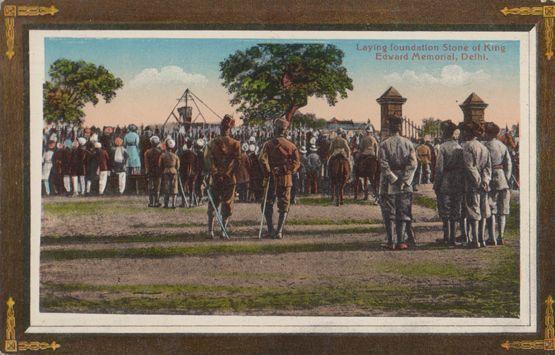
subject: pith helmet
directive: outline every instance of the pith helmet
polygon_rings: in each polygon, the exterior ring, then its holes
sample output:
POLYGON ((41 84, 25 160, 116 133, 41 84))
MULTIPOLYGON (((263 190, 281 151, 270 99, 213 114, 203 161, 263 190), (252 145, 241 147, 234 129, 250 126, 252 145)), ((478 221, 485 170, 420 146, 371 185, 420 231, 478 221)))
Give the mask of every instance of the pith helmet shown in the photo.
POLYGON ((279 130, 283 131, 287 129, 289 125, 288 121, 282 118, 279 118, 274 121, 274 128, 279 130))

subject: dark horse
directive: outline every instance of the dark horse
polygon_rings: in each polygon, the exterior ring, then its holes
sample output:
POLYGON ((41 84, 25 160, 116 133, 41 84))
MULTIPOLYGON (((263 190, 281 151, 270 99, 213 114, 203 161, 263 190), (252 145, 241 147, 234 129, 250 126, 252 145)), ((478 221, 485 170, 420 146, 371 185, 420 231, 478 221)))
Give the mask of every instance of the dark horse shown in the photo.
POLYGON ((364 194, 364 199, 367 200, 369 195, 368 184, 369 182, 375 196, 377 192, 376 189, 378 185, 379 181, 379 162, 376 156, 370 155, 358 157, 355 159, 354 170, 355 179, 354 184, 354 199, 356 200, 361 189, 363 190, 364 194))
POLYGON ((329 173, 330 183, 331 197, 332 203, 334 200, 337 206, 344 204, 343 203, 344 189, 349 179, 351 172, 350 164, 347 158, 346 158, 341 154, 337 154, 329 159, 329 173))
MULTIPOLYGON (((182 153, 180 160, 180 173, 184 191, 183 190, 184 195, 188 197, 192 204, 198 204, 198 196, 195 196, 195 183, 200 173, 197 155, 191 150, 187 150, 182 153)), ((185 206, 185 201, 182 201, 182 206, 185 206)))

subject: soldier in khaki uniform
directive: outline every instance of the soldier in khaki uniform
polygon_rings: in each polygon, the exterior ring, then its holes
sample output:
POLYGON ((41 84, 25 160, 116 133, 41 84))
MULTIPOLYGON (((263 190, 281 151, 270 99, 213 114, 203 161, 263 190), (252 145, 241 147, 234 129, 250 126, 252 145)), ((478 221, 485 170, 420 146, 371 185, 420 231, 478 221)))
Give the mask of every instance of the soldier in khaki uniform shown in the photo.
POLYGON ((264 211, 264 216, 266 220, 268 228, 268 233, 266 237, 270 237, 280 239, 283 237, 283 229, 286 218, 289 211, 292 182, 292 176, 300 167, 300 155, 295 145, 285 138, 285 133, 288 127, 288 122, 281 118, 274 121, 274 137, 266 142, 263 147, 259 158, 264 174, 264 188, 268 187, 268 193, 265 206, 261 206, 264 211), (277 228, 274 232, 272 219, 273 213, 273 207, 276 197, 279 215, 277 228))
POLYGON ((166 147, 164 153, 161 154, 159 160, 159 167, 162 173, 162 177, 164 189, 164 208, 176 208, 175 201, 176 203, 176 196, 178 192, 178 173, 180 165, 179 157, 173 152, 175 146, 175 142, 169 138, 166 142, 166 147), (171 206, 168 206, 171 197, 171 206))
POLYGON ((341 128, 337 128, 337 135, 330 145, 329 150, 329 160, 330 160, 339 154, 343 155, 347 159, 349 160, 351 155, 351 150, 348 142, 345 137, 345 131, 341 128))
MULTIPOLYGON (((221 122, 220 129, 221 135, 213 139, 209 144, 205 152, 205 166, 209 169, 210 177, 209 184, 216 209, 221 205, 220 210, 223 224, 226 226, 230 216, 232 215, 232 206, 234 201, 236 186, 236 178, 235 173, 241 158, 241 145, 239 141, 231 137, 231 129, 235 123, 231 116, 225 115, 221 122)), ((208 232, 211 237, 214 238, 213 226, 214 222, 214 206, 209 202, 208 209, 208 232)))
POLYGON ((488 231, 488 239, 485 243, 489 245, 504 244, 503 238, 506 222, 506 216, 509 215, 510 207, 510 187, 509 183, 512 173, 512 160, 507 146, 496 138, 501 130, 494 122, 487 122, 485 126, 485 132, 487 141, 483 144, 489 149, 492 166, 489 197, 492 215, 486 221, 486 227, 488 231), (495 229, 498 228, 498 236, 495 240, 495 229))
POLYGON ((160 141, 158 136, 152 136, 150 139, 150 143, 151 147, 145 151, 144 156, 144 163, 146 176, 148 180, 149 200, 148 207, 160 207, 160 203, 159 200, 160 196, 161 178, 161 171, 159 168, 159 160, 162 152, 158 145, 160 141))

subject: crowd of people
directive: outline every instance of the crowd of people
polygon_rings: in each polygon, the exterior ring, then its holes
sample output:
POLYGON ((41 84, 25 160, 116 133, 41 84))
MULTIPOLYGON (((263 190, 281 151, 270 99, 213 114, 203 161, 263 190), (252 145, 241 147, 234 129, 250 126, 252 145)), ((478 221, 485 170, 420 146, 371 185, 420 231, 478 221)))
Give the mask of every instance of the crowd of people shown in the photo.
MULTIPOLYGON (((505 223, 509 210, 510 189, 518 187, 518 137, 490 122, 485 124, 466 123, 458 126, 449 121, 442 122, 442 139, 433 141, 427 137, 415 141, 401 136, 401 119, 393 116, 389 119, 392 136, 382 141, 369 125, 364 130, 347 132, 340 128, 335 131, 282 127, 279 131, 283 140, 275 149, 289 149, 288 156, 299 155, 298 168, 292 169, 284 162, 290 175, 287 185, 287 206, 279 209, 285 215, 299 194, 328 194, 329 173, 327 167, 331 158, 340 155, 352 165, 364 157, 374 157, 379 163, 379 186, 374 186, 377 199, 382 209, 389 247, 396 249, 406 249, 414 240, 411 209, 412 195, 418 184, 432 183, 437 196, 439 214, 443 223, 444 238, 440 241, 451 245, 460 242, 477 247, 487 244, 502 244, 505 223), (455 237, 457 223, 461 228, 462 240, 455 237)), ((64 124, 45 128, 43 138, 43 164, 42 177, 45 195, 51 194, 72 196, 104 195, 109 188, 113 194, 125 194, 129 179, 143 180, 149 197, 148 207, 159 207, 162 193, 164 208, 175 208, 177 197, 181 195, 181 206, 197 205, 209 200, 209 226, 213 223, 215 202, 219 205, 224 228, 233 200, 259 203, 267 200, 268 161, 280 155, 269 156, 266 151, 276 139, 276 125, 250 126, 222 125, 192 127, 176 126, 172 129, 141 127, 132 124, 126 127, 83 127, 64 124), (210 182, 216 176, 233 176, 232 184, 210 182), (228 169, 223 172, 213 168, 221 165, 228 169), (222 186, 232 186, 233 190, 222 190, 222 186), (233 140, 222 143, 222 136, 233 140), (228 156, 230 151, 236 151, 236 156, 228 156)))

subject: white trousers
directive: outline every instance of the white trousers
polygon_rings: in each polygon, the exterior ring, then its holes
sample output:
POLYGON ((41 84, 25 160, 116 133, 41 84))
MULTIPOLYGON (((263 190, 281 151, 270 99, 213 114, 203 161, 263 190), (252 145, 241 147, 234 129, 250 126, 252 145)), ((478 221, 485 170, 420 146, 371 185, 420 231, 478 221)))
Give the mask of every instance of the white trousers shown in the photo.
POLYGON ((67 193, 71 192, 72 191, 71 186, 71 177, 68 175, 64 175, 63 179, 64 187, 67 193))
POLYGON ((78 194, 84 194, 85 192, 86 187, 85 182, 85 176, 72 176, 73 187, 73 191, 75 195, 78 194))
POLYGON ((119 192, 121 195, 125 191, 126 183, 126 172, 120 172, 116 174, 118 175, 118 182, 119 192))
POLYGON ((109 171, 100 171, 99 176, 99 194, 102 195, 103 195, 106 187, 108 175, 109 175, 109 171))

